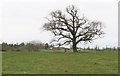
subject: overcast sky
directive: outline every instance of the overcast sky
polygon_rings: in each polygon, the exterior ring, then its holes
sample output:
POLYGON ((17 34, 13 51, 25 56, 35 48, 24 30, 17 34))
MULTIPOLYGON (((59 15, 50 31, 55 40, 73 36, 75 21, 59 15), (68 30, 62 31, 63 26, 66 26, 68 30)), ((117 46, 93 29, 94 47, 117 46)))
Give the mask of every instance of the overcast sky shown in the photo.
POLYGON ((102 21, 104 25, 104 29, 105 33, 106 33, 104 38, 95 40, 93 43, 89 44, 80 44, 77 46, 81 46, 83 47, 88 46, 93 47, 97 45, 100 47, 111 46, 111 47, 119 45, 118 44, 118 0, 1 0, 0 3, 0 13, 1 11, 0 18, 0 43, 4 42, 11 43, 17 43, 26 42, 34 40, 38 40, 43 42, 45 43, 49 43, 52 38, 52 34, 50 32, 42 31, 41 27, 42 27, 46 20, 45 17, 49 16, 49 13, 56 10, 57 9, 61 9, 59 10, 65 11, 65 8, 70 5, 74 5, 78 8, 79 12, 79 15, 82 16, 84 15, 85 17, 86 18, 92 21, 95 20, 102 21))

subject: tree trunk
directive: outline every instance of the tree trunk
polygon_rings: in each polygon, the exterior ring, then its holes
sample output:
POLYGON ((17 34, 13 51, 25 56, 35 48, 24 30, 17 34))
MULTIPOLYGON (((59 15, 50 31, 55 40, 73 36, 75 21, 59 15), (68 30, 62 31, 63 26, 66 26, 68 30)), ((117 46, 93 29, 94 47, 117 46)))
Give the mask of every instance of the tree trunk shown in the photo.
POLYGON ((73 52, 78 52, 77 49, 76 45, 73 45, 73 52))
POLYGON ((78 52, 77 49, 76 40, 73 40, 73 52, 78 52))

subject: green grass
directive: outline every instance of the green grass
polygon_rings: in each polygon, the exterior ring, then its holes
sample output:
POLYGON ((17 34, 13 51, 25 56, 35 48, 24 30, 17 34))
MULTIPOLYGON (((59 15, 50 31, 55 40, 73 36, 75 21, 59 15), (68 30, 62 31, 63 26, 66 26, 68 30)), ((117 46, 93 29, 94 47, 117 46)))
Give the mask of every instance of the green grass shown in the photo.
POLYGON ((3 61, 2 66, 2 70, 3 74, 37 74, 118 74, 118 53, 116 52, 111 51, 107 51, 105 52, 82 52, 78 53, 66 52, 67 53, 61 52, 5 52, 2 54, 3 58, 2 56, 3 61))
POLYGON ((2 52, 0 50, 0 74, 2 74, 2 52))

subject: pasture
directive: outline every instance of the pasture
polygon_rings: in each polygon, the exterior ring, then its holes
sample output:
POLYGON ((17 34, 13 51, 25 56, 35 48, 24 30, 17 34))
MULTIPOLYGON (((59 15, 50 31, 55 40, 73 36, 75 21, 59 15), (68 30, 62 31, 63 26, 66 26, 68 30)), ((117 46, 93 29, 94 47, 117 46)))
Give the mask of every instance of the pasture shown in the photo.
POLYGON ((64 53, 66 52, 3 52, 2 55, 2 73, 5 74, 118 74, 118 52, 116 51, 94 51, 92 52, 82 52, 76 53, 68 52, 64 53))

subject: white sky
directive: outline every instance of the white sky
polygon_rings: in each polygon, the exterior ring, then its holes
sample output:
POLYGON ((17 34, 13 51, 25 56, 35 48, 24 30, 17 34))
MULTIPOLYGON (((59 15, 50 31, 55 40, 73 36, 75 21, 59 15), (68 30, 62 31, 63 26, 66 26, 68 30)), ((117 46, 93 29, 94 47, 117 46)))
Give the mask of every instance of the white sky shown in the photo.
POLYGON ((80 16, 84 15, 87 19, 92 20, 97 20, 102 21, 104 25, 104 29, 105 33, 106 33, 104 38, 95 40, 93 43, 89 44, 80 44, 77 46, 84 46, 82 47, 89 46, 93 47, 97 45, 100 47, 106 47, 106 45, 111 47, 119 45, 118 44, 118 0, 1 0, 0 3, 0 43, 2 42, 13 43, 17 43, 26 42, 34 40, 39 40, 45 43, 50 41, 52 39, 52 35, 50 32, 42 31, 41 27, 42 27, 46 20, 45 17, 49 16, 49 13, 56 10, 57 9, 63 10, 64 11, 66 7, 73 4, 74 5, 78 8, 79 8, 79 12, 80 16))

